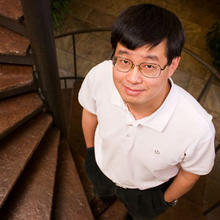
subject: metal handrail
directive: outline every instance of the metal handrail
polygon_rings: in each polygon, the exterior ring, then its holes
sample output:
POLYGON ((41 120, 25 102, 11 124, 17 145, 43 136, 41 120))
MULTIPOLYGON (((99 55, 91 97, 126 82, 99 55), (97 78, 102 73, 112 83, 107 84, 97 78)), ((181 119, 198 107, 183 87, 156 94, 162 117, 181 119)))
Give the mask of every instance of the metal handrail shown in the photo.
POLYGON ((83 77, 78 77, 77 74, 77 68, 76 61, 77 63, 76 54, 76 50, 75 35, 80 34, 86 33, 99 32, 107 32, 111 31, 111 28, 109 27, 101 27, 99 28, 83 29, 75 31, 65 33, 65 34, 56 35, 54 38, 56 39, 69 36, 72 36, 73 50, 73 56, 74 72, 74 76, 66 76, 60 77, 60 80, 64 80, 65 89, 67 86, 67 82, 65 81, 69 79, 72 80, 82 80, 85 78, 83 77))
POLYGON ((196 59, 194 60, 196 60, 205 66, 211 73, 215 75, 216 79, 217 77, 219 81, 220 79, 220 73, 216 70, 218 69, 216 69, 212 66, 206 62, 196 54, 189 49, 188 49, 184 47, 183 50, 185 52, 194 58, 196 59))
MULTIPOLYGON (((186 48, 183 48, 183 51, 188 54, 196 60, 203 65, 211 72, 210 76, 197 99, 200 103, 202 98, 208 90, 208 89, 210 86, 213 79, 216 78, 219 80, 220 80, 220 75, 218 71, 213 67, 206 62, 196 54, 190 50, 186 48)), ((72 78, 73 79, 77 79, 76 59, 76 54, 75 39, 75 35, 78 34, 95 32, 110 31, 111 31, 111 28, 107 27, 102 27, 104 28, 88 29, 84 29, 67 33, 65 34, 59 35, 55 37, 57 39, 63 37, 65 37, 71 35, 72 37, 73 42, 73 46, 74 66, 74 77, 59 77, 62 79, 68 78, 68 79, 72 78)), ((219 201, 211 207, 202 213, 205 215, 206 215, 220 205, 219 201)), ((216 152, 220 149, 220 145, 219 144, 216 148, 216 152)))
MULTIPOLYGON (((97 32, 107 32, 111 31, 111 27, 101 27, 99 28, 83 29, 62 34, 55 36, 55 39, 61 38, 63 37, 72 36, 73 48, 74 69, 74 76, 68 76, 60 77, 60 80, 64 80, 65 88, 67 87, 67 82, 65 81, 69 79, 72 80, 81 80, 85 77, 78 77, 77 75, 76 56, 76 52, 75 35, 79 34, 97 32)), ((207 81, 199 95, 197 99, 198 102, 200 102, 207 92, 214 78, 220 80, 220 73, 212 66, 206 62, 196 54, 189 49, 184 47, 183 50, 184 52, 188 54, 192 57, 197 61, 206 67, 211 73, 207 81)), ((216 148, 216 153, 220 148, 219 144, 216 148)))
POLYGON ((66 34, 63 34, 55 36, 55 39, 65 37, 70 35, 81 34, 85 33, 98 32, 104 32, 113 30, 110 28, 112 27, 101 27, 99 28, 83 29, 75 31, 64 33, 66 34))
MULTIPOLYGON (((75 31, 70 32, 63 34, 55 36, 55 39, 61 38, 63 37, 72 36, 73 47, 74 71, 74 76, 70 77, 61 77, 60 79, 64 80, 69 79, 76 80, 81 79, 79 80, 83 79, 83 77, 79 77, 77 76, 76 55, 76 50, 75 35, 79 34, 97 32, 102 32, 111 31, 111 27, 101 27, 99 28, 83 29, 75 31)), ((187 48, 186 49, 184 46, 183 51, 191 56, 196 60, 207 68, 211 73, 205 85, 202 90, 197 99, 200 103, 202 99, 207 92, 210 86, 213 79, 216 78, 219 80, 220 80, 220 75, 218 71, 216 69, 206 62, 196 54, 187 48)), ((66 81, 65 84, 66 86, 66 81)))
POLYGON ((190 50, 186 48, 183 48, 184 53, 185 52, 191 56, 200 63, 204 65, 211 73, 205 85, 199 95, 197 99, 200 103, 202 99, 207 92, 210 86, 212 81, 215 77, 219 80, 220 80, 220 75, 218 71, 213 67, 206 62, 202 59, 196 54, 190 50))

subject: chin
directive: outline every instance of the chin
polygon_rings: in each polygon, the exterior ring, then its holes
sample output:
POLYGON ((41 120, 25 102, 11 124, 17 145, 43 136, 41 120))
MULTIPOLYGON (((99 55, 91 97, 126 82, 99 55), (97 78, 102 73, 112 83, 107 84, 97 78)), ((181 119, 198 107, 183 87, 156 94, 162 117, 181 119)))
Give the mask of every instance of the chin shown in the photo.
POLYGON ((123 99, 124 102, 130 105, 143 105, 147 103, 147 100, 142 100, 136 97, 127 97, 123 99))

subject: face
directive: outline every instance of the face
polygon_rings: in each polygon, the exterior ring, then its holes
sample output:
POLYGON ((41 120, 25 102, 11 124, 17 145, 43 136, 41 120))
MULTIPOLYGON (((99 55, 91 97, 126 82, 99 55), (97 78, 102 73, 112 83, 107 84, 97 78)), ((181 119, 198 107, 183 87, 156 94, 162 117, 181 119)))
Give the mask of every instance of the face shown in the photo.
MULTIPOLYGON (((158 78, 148 78, 142 75, 137 66, 133 68, 128 72, 122 72, 118 71, 116 67, 113 67, 113 78, 115 85, 121 96, 124 102, 131 107, 158 108, 162 103, 166 97, 169 91, 169 85, 168 78, 172 76, 178 65, 180 57, 173 59, 172 63, 163 70, 158 78)), ((167 63, 166 48, 166 41, 164 40, 159 44, 155 47, 151 48, 151 46, 147 45, 141 47, 134 50, 130 50, 118 42, 115 53, 115 56, 119 56, 130 60, 137 65, 144 62, 159 64, 162 69, 167 63)))

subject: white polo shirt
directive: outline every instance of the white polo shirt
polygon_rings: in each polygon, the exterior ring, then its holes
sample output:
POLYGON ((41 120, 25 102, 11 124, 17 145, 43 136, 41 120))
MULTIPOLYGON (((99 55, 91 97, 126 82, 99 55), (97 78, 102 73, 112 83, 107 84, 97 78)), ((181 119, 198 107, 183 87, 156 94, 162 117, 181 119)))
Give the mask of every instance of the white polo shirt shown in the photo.
POLYGON ((106 61, 94 67, 87 75, 83 83, 79 93, 79 101, 82 106, 90 112, 97 115, 98 123, 95 134, 95 156, 97 164, 104 174, 119 186, 126 188, 134 188, 145 189, 157 186, 167 181, 176 175, 180 167, 187 171, 200 175, 208 174, 213 167, 215 154, 214 151, 214 140, 215 130, 212 121, 212 116, 208 114, 190 94, 175 84, 171 81, 171 89, 163 104, 150 116, 137 120, 132 115, 123 101, 114 84, 112 73, 112 61, 106 61))

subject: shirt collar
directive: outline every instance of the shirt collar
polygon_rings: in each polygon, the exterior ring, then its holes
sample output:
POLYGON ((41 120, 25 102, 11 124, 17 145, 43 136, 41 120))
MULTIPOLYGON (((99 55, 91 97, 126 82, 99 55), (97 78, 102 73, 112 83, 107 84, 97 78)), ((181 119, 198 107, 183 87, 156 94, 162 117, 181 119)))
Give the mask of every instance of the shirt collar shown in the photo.
POLYGON ((122 99, 116 87, 114 85, 113 88, 111 99, 112 104, 121 108, 126 111, 126 120, 127 124, 131 124, 135 126, 141 125, 144 126, 149 127, 160 132, 162 132, 166 126, 174 111, 177 103, 178 98, 177 97, 178 94, 176 90, 176 86, 173 82, 171 78, 170 77, 171 88, 168 95, 162 105, 153 113, 151 115, 141 119, 137 120, 136 121, 130 112, 129 112, 127 107, 123 100, 122 99))
POLYGON ((115 86, 114 84, 113 86, 112 94, 111 98, 111 102, 112 104, 121 108, 126 109, 126 106, 119 93, 116 87, 115 86))

